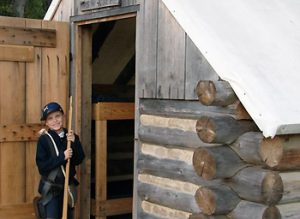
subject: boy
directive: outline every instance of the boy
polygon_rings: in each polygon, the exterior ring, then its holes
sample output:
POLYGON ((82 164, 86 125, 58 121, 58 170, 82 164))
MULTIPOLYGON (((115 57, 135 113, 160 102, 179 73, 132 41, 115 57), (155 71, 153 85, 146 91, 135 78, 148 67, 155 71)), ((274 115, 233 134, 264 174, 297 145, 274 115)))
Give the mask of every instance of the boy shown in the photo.
MULTIPOLYGON (((54 102, 51 102, 43 107, 41 121, 44 121, 47 129, 42 131, 37 144, 36 162, 41 178, 39 186, 39 193, 43 196, 39 202, 39 213, 42 218, 60 219, 62 217, 63 201, 64 189, 63 191, 65 176, 65 166, 68 159, 70 159, 70 167, 69 188, 73 188, 79 184, 75 177, 76 171, 75 166, 80 164, 85 157, 83 149, 78 136, 72 130, 68 130, 63 127, 64 119, 64 111, 58 103, 54 102), (71 148, 67 150, 67 141, 71 141, 71 148)), ((69 200, 68 215, 68 219, 73 219, 73 210, 75 199, 71 194, 71 200, 69 200)))

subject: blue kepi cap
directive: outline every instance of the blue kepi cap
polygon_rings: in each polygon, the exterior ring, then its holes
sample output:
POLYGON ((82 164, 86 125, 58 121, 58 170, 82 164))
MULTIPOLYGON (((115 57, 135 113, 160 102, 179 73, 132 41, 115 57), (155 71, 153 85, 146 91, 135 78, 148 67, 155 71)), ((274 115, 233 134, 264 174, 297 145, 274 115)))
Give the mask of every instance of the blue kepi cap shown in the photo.
POLYGON ((47 119, 48 115, 54 112, 59 111, 63 113, 64 114, 62 107, 57 103, 55 102, 51 102, 47 104, 43 107, 42 112, 41 121, 43 121, 47 119))

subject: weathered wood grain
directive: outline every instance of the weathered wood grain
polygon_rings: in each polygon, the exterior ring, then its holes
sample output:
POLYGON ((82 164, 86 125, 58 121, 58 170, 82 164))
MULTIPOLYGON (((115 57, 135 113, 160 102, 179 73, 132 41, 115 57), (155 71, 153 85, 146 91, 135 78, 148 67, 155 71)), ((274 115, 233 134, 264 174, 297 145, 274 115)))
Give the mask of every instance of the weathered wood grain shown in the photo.
POLYGON ((298 219, 300 214, 300 202, 294 202, 296 203, 291 203, 279 205, 277 205, 275 206, 279 209, 280 213, 282 219, 298 219))
POLYGON ((230 213, 229 213, 228 217, 234 219, 281 219, 281 216, 279 211, 277 207, 273 206, 268 206, 261 204, 253 202, 245 201, 241 201, 234 210, 230 213))
POLYGON ((158 10, 158 0, 153 0, 149 1, 145 0, 140 0, 140 9, 137 13, 137 17, 136 20, 137 24, 136 41, 136 74, 138 86, 138 96, 146 98, 154 98, 157 96, 156 91, 156 82, 157 74, 156 76, 157 68, 157 30, 158 20, 157 16, 158 10))
POLYGON ((0 45, 0 60, 3 61, 12 61, 29 62, 33 62, 35 57, 34 54, 34 47, 32 46, 23 46, 5 45, 0 45))
POLYGON ((282 198, 279 203, 281 204, 290 203, 300 202, 300 183, 299 185, 300 179, 300 173, 299 171, 296 171, 292 172, 280 172, 279 174, 282 180, 283 186, 283 191, 282 198))
POLYGON ((242 135, 233 143, 230 146, 245 162, 256 165, 261 165, 266 166, 265 162, 262 159, 260 155, 260 147, 264 137, 263 136, 261 132, 247 132, 242 135))
POLYGON ((210 80, 215 81, 219 79, 219 77, 211 66, 206 59, 193 42, 187 34, 186 39, 186 54, 185 63, 186 61, 185 68, 185 100, 198 100, 196 89, 198 81, 203 80, 210 80))
POLYGON ((185 65, 185 32, 182 28, 177 22, 163 2, 159 0, 158 17, 158 34, 157 57, 157 97, 165 99, 184 99, 184 91, 185 65))
POLYGON ((230 146, 242 159, 249 163, 257 165, 261 165, 277 170, 299 170, 300 166, 300 151, 298 142, 300 139, 300 135, 294 135, 276 136, 272 139, 268 138, 264 138, 261 132, 249 132, 242 135, 232 144, 230 146))
POLYGON ((211 144, 205 143, 200 140, 198 136, 195 132, 181 130, 179 129, 164 128, 160 127, 146 126, 140 126, 138 131, 138 135, 140 140, 145 142, 158 144, 173 145, 191 147, 197 147, 203 146, 205 147, 214 146, 217 144, 211 144))
POLYGON ((113 120, 130 119, 134 119, 134 103, 130 103, 122 102, 123 103, 115 102, 108 102, 110 103, 103 102, 99 102, 101 103, 97 103, 93 104, 93 114, 92 118, 95 120, 113 120))
POLYGON ((196 148, 189 148, 170 146, 166 147, 161 145, 156 145, 152 144, 142 143, 140 152, 137 164, 138 171, 141 172, 153 173, 155 175, 168 178, 186 181, 198 184, 205 184, 203 185, 213 184, 214 182, 208 182, 199 176, 196 171, 193 163, 193 159, 195 152, 196 148))
POLYGON ((144 201, 141 202, 141 206, 143 213, 144 213, 148 214, 148 218, 158 219, 159 218, 164 218, 183 219, 187 219, 189 218, 191 214, 190 212, 182 211, 174 209, 157 204, 149 202, 144 200, 144 201))
POLYGON ((193 158, 193 165, 197 174, 207 180, 210 180, 216 178, 224 178, 231 177, 243 168, 247 166, 247 164, 243 162, 233 150, 226 146, 215 146, 217 147, 198 148, 195 152, 193 158))
POLYGON ((279 170, 300 170, 300 149, 299 147, 300 135, 287 135, 285 136, 276 136, 272 139, 268 138, 263 140, 261 144, 260 153, 261 157, 269 167, 279 170))
POLYGON ((0 26, 0 44, 24 45, 30 46, 51 47, 56 47, 56 31, 52 29, 40 29, 30 28, 22 27, 24 28, 14 27, 0 26))
POLYGON ((95 216, 102 217, 118 215, 127 214, 132 212, 132 206, 133 202, 132 197, 127 197, 129 198, 119 198, 108 200, 100 201, 92 200, 91 205, 91 214, 95 216))
POLYGON ((236 95, 228 82, 224 81, 223 81, 222 81, 200 80, 197 85, 197 95, 198 97, 200 102, 205 105, 224 106, 226 106, 232 104, 238 100, 237 96, 236 95))
POLYGON ((278 173, 279 172, 263 169, 259 167, 248 167, 241 170, 235 175, 231 179, 227 179, 230 186, 242 199, 255 202, 271 205, 277 204, 282 197, 284 188, 283 187, 283 183, 282 179, 278 173))
POLYGON ((229 144, 233 142, 241 135, 246 132, 259 130, 254 122, 250 121, 238 121, 228 116, 202 116, 197 122, 197 132, 200 138, 203 142, 210 143, 214 143, 229 144))
POLYGON ((80 3, 80 10, 83 11, 94 10, 103 8, 110 7, 120 6, 121 4, 121 0, 81 0, 80 3))
POLYGON ((38 132, 41 128, 45 127, 41 124, 33 124, 25 123, 23 124, 7 124, 9 125, 0 124, 0 142, 18 142, 31 141, 35 141, 37 140, 39 136, 38 132))
POLYGON ((195 195, 198 188, 199 190, 199 186, 188 182, 180 181, 172 179, 159 177, 151 175, 145 174, 139 174, 138 179, 139 183, 138 184, 138 193, 141 199, 145 200, 174 209, 179 210, 185 211, 193 213, 200 213, 201 211, 195 199, 195 195))
POLYGON ((159 115, 164 116, 184 118, 198 119, 202 116, 217 115, 227 115, 232 117, 238 120, 243 119, 248 119, 250 118, 248 114, 244 112, 244 110, 240 103, 236 103, 226 107, 208 106, 203 105, 197 101, 188 101, 170 100, 148 99, 140 99, 140 103, 139 107, 140 113, 145 114, 159 115))
POLYGON ((222 186, 217 186, 219 187, 212 186, 202 187, 198 189, 195 196, 199 206, 203 213, 208 215, 217 214, 226 214, 233 210, 237 205, 240 201, 240 198, 228 187, 224 185, 222 186))

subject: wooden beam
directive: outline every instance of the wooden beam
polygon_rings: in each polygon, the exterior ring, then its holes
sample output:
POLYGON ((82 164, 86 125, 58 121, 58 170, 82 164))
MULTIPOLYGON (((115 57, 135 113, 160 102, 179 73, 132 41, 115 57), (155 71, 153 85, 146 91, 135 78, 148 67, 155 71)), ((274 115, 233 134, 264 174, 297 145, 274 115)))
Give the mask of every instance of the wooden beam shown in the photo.
POLYGON ((27 28, 11 27, 7 27, 1 26, 0 29, 0 44, 24 45, 30 46, 51 47, 56 47, 56 30, 50 29, 45 29, 27 28))
POLYGON ((140 112, 144 114, 148 114, 164 116, 171 116, 175 117, 186 118, 197 119, 202 116, 217 115, 221 116, 226 115, 230 116, 238 120, 245 119, 250 119, 250 117, 243 107, 239 102, 233 104, 226 107, 210 106, 206 106, 202 104, 197 101, 189 101, 169 100, 147 99, 140 99, 140 112))
POLYGON ((211 144, 202 142, 195 132, 180 130, 181 129, 164 128, 160 127, 144 126, 140 126, 138 130, 139 139, 142 141, 152 143, 158 144, 173 145, 191 147, 210 146, 214 146, 218 144, 211 144))
POLYGON ((285 217, 281 217, 280 213, 277 207, 273 206, 268 206, 261 204, 253 202, 245 201, 241 201, 237 206, 228 216, 232 219, 251 219, 249 218, 258 219, 276 219, 287 218, 285 217))
POLYGON ((228 82, 224 81, 199 81, 196 89, 199 100, 202 104, 206 105, 219 106, 226 106, 232 104, 236 101, 238 100, 238 99, 233 90, 228 82))
POLYGON ((244 161, 251 164, 258 165, 267 166, 264 160, 263 161, 260 155, 260 153, 261 142, 262 142, 264 138, 261 132, 247 132, 242 135, 232 144, 230 146, 244 161))
MULTIPOLYGON (((195 149, 189 148, 171 146, 165 147, 165 146, 142 143, 141 148, 141 152, 138 160, 137 165, 139 172, 148 173, 158 176, 167 178, 171 178, 177 180, 185 181, 197 184, 203 184, 207 185, 208 181, 205 180, 197 174, 194 168, 193 163, 193 158, 195 149)), ((211 180, 209 183, 214 184, 211 180)))
POLYGON ((191 213, 188 212, 175 209, 174 209, 157 204, 146 201, 142 201, 141 204, 142 211, 152 216, 148 218, 176 218, 187 219, 190 217, 191 213))
POLYGON ((131 213, 132 211, 132 198, 130 197, 126 198, 122 198, 109 200, 100 201, 92 200, 91 213, 93 215, 98 217, 102 217, 118 215, 131 213))
POLYGON ((279 172, 263 169, 259 167, 248 167, 241 170, 235 175, 230 179, 226 179, 232 189, 243 199, 246 200, 269 205, 273 205, 279 202, 282 197, 284 190, 283 183, 282 179, 278 173, 279 172))
POLYGON ((38 131, 44 126, 41 124, 7 124, 9 125, 4 124, 0 124, 0 142, 7 142, 26 141, 35 141, 39 138, 38 131))
POLYGON ((26 62, 33 62, 34 60, 35 50, 34 52, 34 47, 30 46, 23 46, 5 45, 0 45, 0 60, 3 61, 7 61, 26 62))
POLYGON ((300 202, 296 202, 294 203, 290 203, 276 206, 280 212, 281 218, 284 219, 298 219, 300 214, 300 202))
POLYGON ((111 7, 121 6, 119 5, 121 4, 120 0, 96 0, 98 1, 92 0, 81 0, 80 3, 80 10, 83 11, 94 10, 102 8, 111 7))
POLYGON ((239 137, 232 145, 231 143, 231 148, 244 160, 249 163, 257 165, 262 165, 273 169, 280 170, 298 170, 300 167, 300 149, 299 147, 300 135, 288 135, 276 136, 272 139, 268 138, 264 138, 261 132, 248 132, 239 137))
POLYGON ((298 171, 294 171, 292 172, 283 172, 279 173, 280 176, 282 180, 284 190, 283 191, 282 198, 279 203, 282 204, 296 202, 300 202, 300 183, 299 185, 300 179, 300 172, 298 171))
POLYGON ((94 13, 79 15, 74 16, 70 17, 70 22, 75 22, 79 25, 84 25, 99 22, 105 22, 113 20, 123 19, 136 16, 136 13, 139 9, 139 5, 135 5, 131 6, 105 10, 94 13))
POLYGON ((196 132, 196 126, 197 120, 191 119, 185 119, 173 117, 164 117, 160 116, 146 115, 142 114, 140 117, 140 121, 141 125, 146 126, 151 126, 163 128, 178 129, 184 131, 189 131, 197 133, 196 132))
POLYGON ((222 215, 227 214, 235 208, 240 201, 240 199, 234 191, 233 191, 228 187, 224 185, 221 186, 206 186, 200 187, 197 191, 195 196, 198 204, 203 213, 209 215, 218 214, 216 215, 221 214, 222 215))
POLYGON ((126 103, 122 102, 103 102, 99 103, 93 104, 93 119, 96 120, 113 120, 130 119, 134 119, 134 103, 129 103, 131 102, 126 103))
POLYGON ((209 143, 213 143, 230 144, 236 140, 239 136, 246 132, 252 131, 256 131, 259 129, 254 122, 250 121, 238 121, 229 116, 203 116, 197 121, 197 125, 196 127, 198 135, 203 142, 209 143))
POLYGON ((141 199, 145 200, 174 209, 194 213, 202 213, 195 199, 195 195, 200 186, 192 183, 166 178, 145 174, 138 174, 138 193, 141 199))
POLYGON ((207 180, 210 180, 216 178, 226 178, 231 177, 243 168, 248 165, 242 161, 239 157, 233 150, 226 146, 218 146, 216 147, 201 147, 196 150, 193 157, 193 164, 194 168, 198 175, 207 180))

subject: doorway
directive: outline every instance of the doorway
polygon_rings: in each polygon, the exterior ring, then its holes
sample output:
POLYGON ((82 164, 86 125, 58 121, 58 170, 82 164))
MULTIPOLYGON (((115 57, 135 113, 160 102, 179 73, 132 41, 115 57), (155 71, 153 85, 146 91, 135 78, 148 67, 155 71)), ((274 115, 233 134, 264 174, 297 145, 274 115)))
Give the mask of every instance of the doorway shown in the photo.
MULTIPOLYGON (((134 126, 135 80, 135 52, 136 18, 134 13, 127 16, 106 18, 98 20, 95 22, 82 22, 82 25, 75 25, 75 42, 77 53, 80 57, 74 64, 77 69, 73 79, 74 83, 73 93, 81 99, 81 104, 76 107, 77 113, 81 116, 79 121, 74 121, 79 123, 83 143, 91 145, 87 153, 90 160, 90 180, 84 180, 83 186, 88 186, 90 194, 91 218, 100 219, 127 219, 132 218, 133 177, 134 161, 134 126)), ((88 176, 88 170, 82 170, 86 172, 88 176)), ((85 177, 83 173, 81 176, 85 177)))

